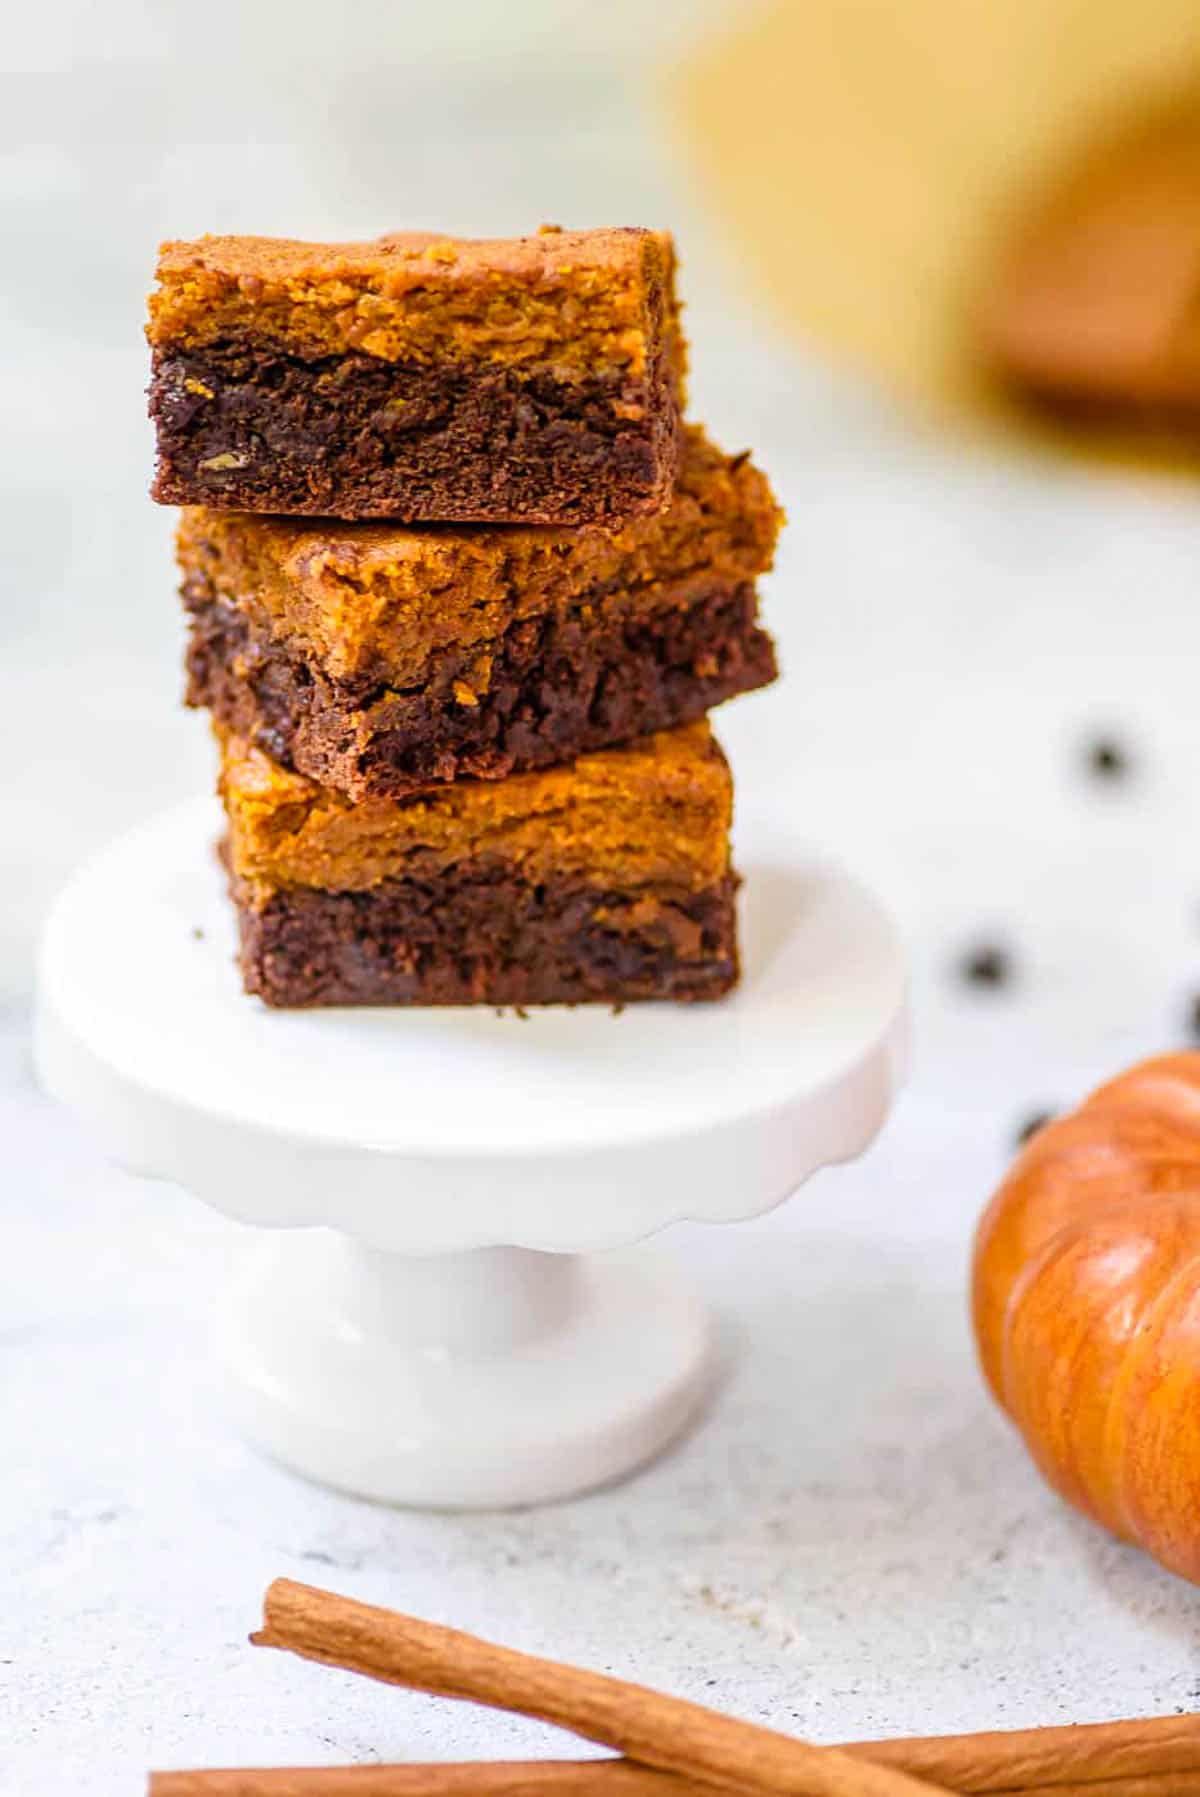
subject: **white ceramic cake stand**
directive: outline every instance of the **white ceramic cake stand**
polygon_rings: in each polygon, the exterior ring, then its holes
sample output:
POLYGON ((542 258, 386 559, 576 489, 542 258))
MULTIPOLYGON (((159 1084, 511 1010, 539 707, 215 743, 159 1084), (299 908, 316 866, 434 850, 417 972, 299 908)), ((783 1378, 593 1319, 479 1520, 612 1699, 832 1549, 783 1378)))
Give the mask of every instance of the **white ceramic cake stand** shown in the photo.
POLYGON ((906 1037, 904 964, 890 923, 860 886, 827 865, 750 866, 742 903, 746 972, 741 992, 718 1006, 539 1009, 525 1017, 486 1009, 272 1012, 240 991, 231 921, 212 847, 218 821, 205 801, 152 820, 80 871, 58 900, 44 933, 35 1050, 43 1084, 95 1128, 110 1154, 130 1170, 178 1182, 232 1217, 266 1227, 231 1307, 224 1342, 241 1426, 273 1456, 316 1479, 374 1498, 456 1508, 550 1500, 612 1479, 647 1459, 682 1429, 706 1389, 710 1336, 705 1311, 654 1256, 609 1253, 680 1219, 738 1221, 776 1206, 818 1168, 859 1154, 883 1124, 901 1069, 906 1037))

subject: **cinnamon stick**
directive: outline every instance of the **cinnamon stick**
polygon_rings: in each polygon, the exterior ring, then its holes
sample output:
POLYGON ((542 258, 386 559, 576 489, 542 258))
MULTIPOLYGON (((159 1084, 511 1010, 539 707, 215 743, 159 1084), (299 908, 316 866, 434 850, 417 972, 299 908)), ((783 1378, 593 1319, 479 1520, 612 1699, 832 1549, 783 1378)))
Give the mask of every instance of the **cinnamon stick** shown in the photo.
POLYGON ((383 1682, 530 1715, 620 1752, 636 1762, 757 1797, 928 1797, 931 1787, 897 1768, 805 1742, 606 1675, 561 1665, 488 1643, 479 1638, 290 1581, 277 1579, 265 1594, 263 1629, 250 1638, 254 1644, 285 1649, 315 1661, 354 1670, 383 1682))
POLYGON ((1030 1790, 1045 1783, 1060 1786, 1200 1771, 1200 1716, 1152 1716, 1128 1722, 1093 1722, 1051 1729, 997 1729, 987 1734, 935 1734, 891 1741, 858 1741, 847 1752, 865 1754, 879 1765, 892 1766, 959 1792, 1001 1792, 1005 1790, 1030 1790))
POLYGON ((867 1786, 754 1783, 745 1773, 729 1773, 729 1756, 749 1748, 767 1756, 769 1778, 804 1776, 814 1757, 868 1764, 910 1782, 920 1780, 971 1797, 1200 1797, 1200 1714, 1081 1725, 857 1742, 821 1749, 610 1678, 536 1660, 452 1631, 282 1580, 267 1592, 264 1629, 251 1639, 402 1685, 537 1715, 650 1763, 620 1760, 350 1768, 320 1772, 160 1774, 153 1797, 188 1797, 192 1789, 219 1797, 286 1797, 326 1790, 358 1797, 699 1797, 722 1777, 752 1790, 866 1791, 867 1786), (170 1779, 254 1779, 259 1783, 171 1784, 170 1779), (779 1765, 780 1750, 795 1747, 805 1756, 779 1765))
POLYGON ((482 1762, 360 1766, 335 1768, 163 1772, 151 1775, 148 1797, 680 1797, 697 1790, 710 1797, 712 1790, 623 1760, 549 1761, 525 1763, 482 1762))
MULTIPOLYGON (((711 1787, 617 1759, 577 1762, 553 1760, 524 1763, 483 1762, 353 1766, 337 1768, 296 1768, 161 1772, 150 1776, 149 1797, 711 1797, 711 1787)), ((1200 1771, 1135 1775, 1077 1783, 1025 1786, 992 1793, 993 1797, 1069 1797, 1200 1797, 1200 1771)))
POLYGON ((1053 1783, 1042 1786, 1018 1787, 1012 1790, 989 1793, 987 1797, 1193 1797, 1200 1792, 1200 1773, 1193 1772, 1170 1772, 1066 1784, 1053 1783))
POLYGON ((916 1737, 855 1743, 845 1750, 963 1793, 994 1793, 1188 1774, 1200 1775, 1200 1715, 1191 1714, 1103 1723, 933 1737, 916 1737))

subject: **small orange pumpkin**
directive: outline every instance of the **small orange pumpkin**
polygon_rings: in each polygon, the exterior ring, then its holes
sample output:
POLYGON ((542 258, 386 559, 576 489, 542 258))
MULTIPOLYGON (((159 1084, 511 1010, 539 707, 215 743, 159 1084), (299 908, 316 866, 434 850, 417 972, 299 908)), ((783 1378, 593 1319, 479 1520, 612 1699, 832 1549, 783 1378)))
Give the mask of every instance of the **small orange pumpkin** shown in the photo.
POLYGON ((1179 1053, 1144 1062, 1097 1090, 1078 1110, 1040 1129, 1020 1155, 980 1222, 974 1254, 973 1318, 981 1362, 994 1395, 1017 1426, 1043 1475, 1069 1502, 1188 1579, 1200 1583, 1200 1053, 1179 1053))

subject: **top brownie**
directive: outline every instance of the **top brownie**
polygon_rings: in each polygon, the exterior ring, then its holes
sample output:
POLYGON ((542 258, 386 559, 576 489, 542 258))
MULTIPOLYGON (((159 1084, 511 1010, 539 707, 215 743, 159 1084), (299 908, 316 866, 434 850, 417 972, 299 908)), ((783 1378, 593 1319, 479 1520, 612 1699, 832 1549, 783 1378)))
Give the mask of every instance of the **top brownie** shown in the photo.
POLYGON ((634 227, 572 232, 549 228, 516 240, 468 241, 418 233, 388 235, 372 243, 323 246, 253 237, 213 237, 162 246, 147 332, 153 354, 150 407, 159 438, 155 499, 224 509, 412 521, 573 524, 612 521, 660 509, 670 496, 678 462, 683 359, 670 235, 634 227))

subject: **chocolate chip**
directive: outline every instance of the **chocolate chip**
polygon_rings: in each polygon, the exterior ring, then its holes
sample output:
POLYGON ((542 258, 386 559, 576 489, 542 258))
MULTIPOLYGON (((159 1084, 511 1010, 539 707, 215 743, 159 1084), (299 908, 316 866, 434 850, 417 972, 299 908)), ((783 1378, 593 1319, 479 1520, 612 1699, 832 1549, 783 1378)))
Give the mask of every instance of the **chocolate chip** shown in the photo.
POLYGON ((959 971, 961 977, 966 983, 979 986, 1000 987, 1011 982, 1013 975, 1013 964, 1011 955, 1003 946, 992 944, 982 943, 968 950, 961 959, 959 971))
POLYGON ((1113 781, 1122 779, 1130 772, 1131 762, 1129 754, 1124 745, 1114 737, 1106 735, 1096 737, 1087 745, 1086 760, 1089 773, 1098 780, 1113 781))
POLYGON ((1030 1113, 1018 1126, 1014 1137, 1015 1145, 1022 1146, 1054 1119, 1054 1112, 1043 1110, 1030 1113))

